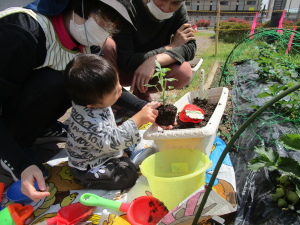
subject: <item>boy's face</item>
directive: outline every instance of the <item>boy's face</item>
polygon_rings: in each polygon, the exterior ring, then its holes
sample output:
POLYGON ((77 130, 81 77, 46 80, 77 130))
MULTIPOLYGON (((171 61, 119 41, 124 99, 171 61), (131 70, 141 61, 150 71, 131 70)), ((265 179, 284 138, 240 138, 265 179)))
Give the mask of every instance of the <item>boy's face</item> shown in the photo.
POLYGON ((88 108, 95 108, 93 109, 100 108, 106 108, 112 106, 118 99, 121 96, 122 92, 122 87, 118 81, 115 89, 110 93, 103 97, 103 99, 98 103, 90 105, 87 105, 88 108))

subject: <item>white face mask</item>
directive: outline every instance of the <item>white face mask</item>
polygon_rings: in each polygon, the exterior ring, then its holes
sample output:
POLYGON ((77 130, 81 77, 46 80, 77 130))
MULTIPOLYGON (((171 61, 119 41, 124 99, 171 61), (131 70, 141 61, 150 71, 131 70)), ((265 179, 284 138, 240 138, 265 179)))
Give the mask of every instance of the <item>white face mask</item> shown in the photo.
POLYGON ((159 20, 169 19, 171 16, 172 18, 173 12, 171 13, 166 13, 161 10, 157 7, 153 1, 154 0, 150 0, 150 1, 147 5, 149 9, 149 10, 154 17, 159 20))
MULTIPOLYGON (((85 21, 86 28, 89 44, 90 45, 99 45, 103 43, 110 34, 97 24, 95 20, 91 17, 89 19, 85 21)), ((84 25, 85 24, 79 25, 74 22, 74 10, 73 12, 73 20, 70 20, 70 32, 74 39, 81 44, 87 46, 87 43, 84 25)))

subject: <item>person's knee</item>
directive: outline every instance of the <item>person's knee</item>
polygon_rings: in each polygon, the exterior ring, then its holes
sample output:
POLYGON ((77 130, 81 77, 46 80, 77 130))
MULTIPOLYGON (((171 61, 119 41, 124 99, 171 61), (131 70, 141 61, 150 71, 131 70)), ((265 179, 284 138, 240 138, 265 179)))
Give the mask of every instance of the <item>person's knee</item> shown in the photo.
POLYGON ((102 50, 101 53, 103 53, 105 59, 106 59, 112 63, 114 65, 116 64, 117 60, 117 49, 115 41, 112 38, 108 37, 106 42, 104 46, 100 46, 102 50))
POLYGON ((193 72, 191 66, 188 62, 185 62, 179 67, 178 74, 179 87, 176 88, 181 88, 186 86, 191 81, 193 74, 193 72))
POLYGON ((176 68, 173 72, 174 73, 176 77, 173 78, 175 78, 179 81, 175 82, 174 83, 174 88, 178 89, 179 88, 185 87, 191 81, 193 73, 190 65, 188 62, 184 62, 184 63, 176 68))

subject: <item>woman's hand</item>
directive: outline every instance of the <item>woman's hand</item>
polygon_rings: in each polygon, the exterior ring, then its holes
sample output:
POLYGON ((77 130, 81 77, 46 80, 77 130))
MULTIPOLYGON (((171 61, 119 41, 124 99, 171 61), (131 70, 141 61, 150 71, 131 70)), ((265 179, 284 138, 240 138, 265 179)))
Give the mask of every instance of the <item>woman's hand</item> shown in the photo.
POLYGON ((176 32, 173 37, 170 45, 166 46, 166 49, 169 50, 173 48, 179 47, 179 46, 183 45, 192 40, 195 40, 194 30, 191 28, 191 24, 185 23, 187 24, 183 24, 176 32))
POLYGON ((136 88, 142 93, 146 93, 146 92, 148 89, 148 87, 144 86, 144 85, 149 83, 149 79, 150 81, 152 75, 154 74, 156 66, 155 61, 155 56, 152 56, 144 61, 137 69, 134 74, 132 82, 130 91, 132 91, 136 88))
MULTIPOLYGON (((164 130, 168 128, 169 129, 173 129, 173 126, 172 125, 164 126, 159 125, 156 123, 153 124, 162 128, 164 130)), ((177 121, 176 123, 175 121, 173 125, 176 126, 177 125, 177 121)))
POLYGON ((23 194, 27 196, 34 201, 37 202, 41 199, 45 197, 50 195, 49 191, 48 193, 49 187, 46 187, 42 172, 36 165, 34 165, 27 167, 21 174, 21 190, 23 194), (36 191, 34 184, 36 180, 40 191, 36 191))

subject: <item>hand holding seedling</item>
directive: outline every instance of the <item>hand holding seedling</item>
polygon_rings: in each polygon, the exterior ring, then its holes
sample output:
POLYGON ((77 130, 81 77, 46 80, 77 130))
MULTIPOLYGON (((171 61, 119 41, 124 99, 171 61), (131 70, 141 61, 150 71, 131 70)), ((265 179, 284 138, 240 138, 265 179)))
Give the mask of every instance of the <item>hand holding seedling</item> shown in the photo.
POLYGON ((191 24, 185 23, 178 29, 174 35, 170 44, 166 46, 166 49, 169 50, 180 46, 185 44, 190 41, 195 40, 194 30, 191 28, 191 24))
POLYGON ((150 123, 148 122, 154 123, 156 118, 158 114, 158 111, 155 109, 162 105, 158 102, 152 102, 147 104, 139 111, 139 112, 132 117, 132 119, 138 127, 142 126, 143 124, 150 123))

